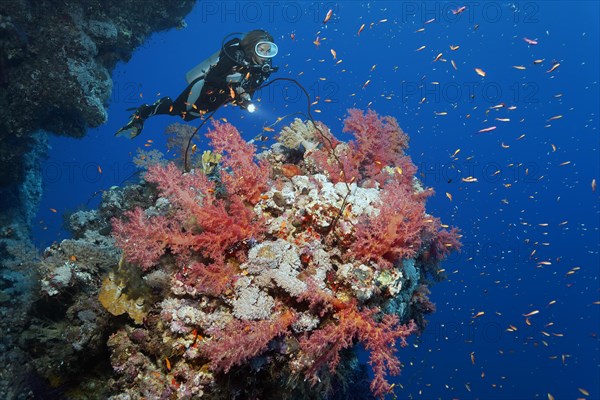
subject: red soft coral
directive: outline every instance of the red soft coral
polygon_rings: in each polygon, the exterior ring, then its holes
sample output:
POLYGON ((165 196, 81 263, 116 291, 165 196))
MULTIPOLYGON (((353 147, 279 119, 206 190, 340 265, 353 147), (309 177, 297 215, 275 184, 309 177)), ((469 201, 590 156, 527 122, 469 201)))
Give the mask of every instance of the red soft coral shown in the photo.
POLYGON ((126 220, 115 219, 113 222, 113 236, 115 239, 117 247, 122 249, 127 260, 138 265, 144 270, 148 270, 156 264, 167 248, 171 231, 168 221, 165 217, 157 216, 148 219, 143 209, 136 208, 125 213, 126 220))
POLYGON ((355 138, 353 146, 356 152, 356 157, 360 157, 367 160, 380 162, 385 165, 393 165, 399 157, 403 155, 406 148, 408 148, 408 137, 399 126, 396 119, 390 116, 380 117, 374 110, 369 110, 365 113, 358 109, 348 109, 348 116, 344 122, 343 132, 351 132, 355 138))
POLYGON ((387 177, 381 170, 386 166, 396 166, 405 167, 404 176, 413 176, 415 169, 407 169, 413 163, 404 155, 404 151, 408 146, 408 137, 399 126, 396 119, 390 116, 380 117, 374 110, 369 110, 365 113, 357 109, 351 109, 347 111, 349 116, 345 119, 343 132, 351 132, 355 138, 350 144, 351 154, 354 164, 359 165, 360 179, 373 179, 382 184, 387 177))
POLYGON ((395 344, 398 339, 402 347, 406 346, 406 338, 416 329, 414 324, 411 320, 408 325, 400 325, 397 315, 384 315, 382 322, 376 322, 373 317, 377 313, 377 309, 365 309, 360 311, 354 306, 340 310, 335 316, 339 322, 329 324, 320 329, 313 332, 309 337, 305 337, 300 340, 300 346, 310 366, 305 372, 308 379, 315 384, 318 380, 318 373, 326 366, 333 373, 340 361, 340 351, 353 345, 355 340, 361 342, 370 353, 370 362, 375 376, 371 384, 371 389, 375 396, 383 398, 390 390, 390 386, 386 379, 387 374, 396 375, 400 373, 400 363, 395 354, 395 344))
POLYGON ((230 289, 235 282, 237 270, 234 265, 223 260, 216 260, 214 263, 206 264, 199 262, 194 262, 189 265, 185 266, 177 272, 175 284, 178 288, 178 292, 182 291, 192 296, 196 296, 199 294, 204 294, 212 296, 218 296, 230 289))
POLYGON ((411 258, 416 255, 422 240, 422 232, 425 227, 424 215, 425 209, 423 201, 418 201, 412 193, 412 188, 397 181, 393 181, 387 185, 381 193, 379 210, 379 214, 375 216, 363 216, 356 227, 355 240, 350 246, 350 252, 347 256, 352 256, 364 262, 373 261, 378 263, 381 268, 391 268, 396 261, 403 258, 411 258))
POLYGON ((238 197, 227 200, 217 199, 214 194, 213 184, 201 173, 182 173, 173 163, 166 166, 158 165, 150 167, 146 175, 146 180, 156 184, 161 195, 169 200, 168 216, 159 215, 148 218, 141 209, 126 213, 129 222, 116 220, 113 224, 117 245, 123 249, 128 260, 137 264, 146 270, 155 265, 160 257, 167 249, 179 257, 180 266, 189 263, 192 255, 200 256, 209 262, 221 263, 227 253, 234 251, 237 244, 247 239, 260 237, 264 228, 263 222, 256 220, 252 211, 246 207, 238 197))
POLYGON ((372 179, 382 185, 391 176, 382 169, 387 166, 392 167, 398 167, 394 173, 399 173, 405 182, 411 181, 416 169, 410 158, 403 153, 408 146, 408 137, 399 126, 395 118, 389 116, 379 117, 376 112, 369 110, 365 113, 357 109, 350 109, 344 123, 343 132, 352 132, 354 139, 347 144, 339 145, 338 141, 331 141, 335 146, 329 146, 324 142, 324 146, 311 155, 315 163, 322 171, 326 172, 331 180, 336 183, 342 180, 364 182, 372 179))
POLYGON ((269 189, 268 182, 270 172, 269 163, 263 160, 255 163, 255 147, 244 140, 236 128, 232 125, 228 123, 222 123, 215 121, 213 124, 213 129, 208 131, 206 135, 211 141, 211 145, 216 152, 223 155, 223 164, 226 168, 226 172, 222 175, 222 179, 230 196, 238 196, 247 201, 254 206, 260 199, 261 194, 269 189))
POLYGON ((210 332, 212 339, 203 346, 202 352, 206 357, 210 359, 210 365, 213 370, 227 373, 233 366, 242 364, 251 358, 262 353, 267 347, 270 341, 280 335, 286 332, 291 324, 296 320, 295 312, 287 311, 273 318, 275 320, 245 321, 234 319, 221 329, 214 329, 210 332))

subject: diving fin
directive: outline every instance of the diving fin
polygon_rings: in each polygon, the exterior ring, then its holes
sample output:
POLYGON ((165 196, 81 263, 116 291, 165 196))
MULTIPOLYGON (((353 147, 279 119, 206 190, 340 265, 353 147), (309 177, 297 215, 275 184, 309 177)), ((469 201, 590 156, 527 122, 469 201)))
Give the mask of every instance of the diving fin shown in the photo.
POLYGON ((140 111, 139 107, 136 112, 130 117, 130 121, 116 132, 114 136, 124 136, 128 135, 131 140, 136 137, 141 133, 144 124, 142 119, 139 117, 140 111))

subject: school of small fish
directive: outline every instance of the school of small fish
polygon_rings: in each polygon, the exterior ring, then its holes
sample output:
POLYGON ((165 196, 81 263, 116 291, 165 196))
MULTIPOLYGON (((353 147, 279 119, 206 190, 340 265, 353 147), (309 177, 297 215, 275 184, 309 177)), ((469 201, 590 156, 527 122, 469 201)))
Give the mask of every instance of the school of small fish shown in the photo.
MULTIPOLYGON (((470 53, 468 40, 459 40, 451 31, 452 26, 446 25, 446 31, 435 40, 427 39, 428 32, 444 25, 440 18, 429 18, 420 25, 415 26, 409 30, 420 43, 406 51, 429 65, 436 70, 447 68, 443 64, 452 66, 447 70, 451 83, 456 79, 453 74, 462 75, 463 71, 472 71, 469 80, 481 79, 481 84, 493 83, 499 74, 520 73, 515 79, 553 79, 561 72, 560 68, 564 61, 551 60, 552 54, 539 58, 539 49, 546 48, 548 40, 536 34, 534 29, 530 35, 512 37, 513 45, 519 48, 526 46, 531 55, 531 59, 506 57, 506 63, 491 63, 476 54, 470 53)), ((528 121, 522 113, 527 111, 527 107, 517 107, 517 101, 502 100, 482 108, 474 103, 472 109, 461 115, 465 126, 478 126, 470 132, 484 140, 497 140, 499 151, 510 152, 514 148, 523 149, 535 134, 525 128, 528 121)), ((511 317, 514 321, 505 328, 506 335, 519 335, 528 327, 538 327, 537 340, 543 348, 550 348, 552 344, 551 338, 560 338, 566 336, 551 319, 549 308, 560 304, 560 300, 531 299, 531 308, 515 311, 511 317)), ((543 184, 548 178, 538 167, 522 162, 511 162, 490 169, 485 179, 497 179, 501 184, 499 204, 503 207, 511 206, 510 190, 519 183, 508 178, 517 175, 525 177, 532 182, 543 184)), ((531 223, 524 219, 514 224, 526 228, 524 244, 532 248, 527 259, 537 269, 561 268, 561 257, 542 257, 551 248, 551 242, 529 237, 534 226, 545 230, 552 225, 548 222, 531 223)), ((478 190, 482 176, 467 173, 447 180, 460 185, 456 191, 444 191, 447 201, 459 208, 469 190, 478 190)), ((568 111, 544 115, 544 109, 540 108, 542 116, 538 124, 540 129, 549 129, 556 125, 560 129, 564 129, 568 111)), ((388 22, 388 18, 370 22, 364 19, 355 24, 354 39, 362 40, 366 33, 388 22)), ((370 74, 356 83, 357 87, 371 94, 371 99, 366 106, 370 106, 375 99, 372 87, 383 79, 382 75, 370 74)), ((438 100, 437 109, 431 110, 435 118, 450 118, 461 112, 457 104, 448 104, 447 108, 438 100)), ((477 156, 472 153, 461 158, 461 147, 448 152, 453 165, 460 162, 476 162, 477 156)), ((503 315, 495 310, 487 312, 481 309, 472 311, 471 322, 503 315)), ((544 145, 549 146, 548 156, 567 156, 549 137, 544 145)), ((451 7, 448 12, 455 18, 470 12, 468 4, 451 7)), ((563 168, 573 168, 574 160, 552 158, 550 165, 563 168)), ((491 379, 485 374, 483 362, 476 362, 474 351, 469 354, 471 365, 479 367, 481 379, 491 379)), ((417 97, 417 107, 424 109, 434 103, 424 90, 424 96, 417 97)), ((431 80, 425 72, 421 79, 422 86, 440 87, 444 82, 431 80)), ((549 356, 550 360, 557 359, 565 366, 573 354, 563 353, 549 356)), ((563 269, 562 273, 566 279, 581 272, 582 268, 578 266, 563 269)), ((485 24, 473 24, 467 39, 475 33, 483 35, 485 24)), ((585 182, 588 192, 596 193, 596 177, 592 176, 585 182)), ((397 95, 391 89, 379 95, 386 100, 398 99, 397 95)), ((315 47, 325 39, 323 29, 316 34, 315 47)), ((322 24, 340 17, 330 10, 322 24)), ((574 388, 580 395, 591 396, 587 389, 574 388)), ((563 221, 555 225, 562 229, 567 229, 569 221, 563 221)), ((340 62, 339 53, 331 49, 332 59, 340 62)), ((402 30, 402 23, 390 18, 390 23, 402 30)), ((539 202, 540 194, 534 193, 529 198, 539 202)), ((464 386, 470 393, 473 382, 465 382, 464 386)), ((548 392, 539 394, 553 400, 553 395, 548 392)), ((556 93, 553 98, 561 101, 563 93, 556 93)), ((492 383, 492 387, 501 387, 502 383, 492 383)), ((393 72, 399 71, 401 67, 395 66, 393 72)), ((471 100, 476 101, 476 95, 472 95, 471 100)), ((352 96, 360 96, 357 90, 352 96)), ((572 183, 580 186, 582 181, 572 183)), ((506 354, 501 349, 499 355, 506 354)), ((555 201, 560 202, 560 195, 555 201)), ((473 261, 472 257, 466 261, 473 261)))

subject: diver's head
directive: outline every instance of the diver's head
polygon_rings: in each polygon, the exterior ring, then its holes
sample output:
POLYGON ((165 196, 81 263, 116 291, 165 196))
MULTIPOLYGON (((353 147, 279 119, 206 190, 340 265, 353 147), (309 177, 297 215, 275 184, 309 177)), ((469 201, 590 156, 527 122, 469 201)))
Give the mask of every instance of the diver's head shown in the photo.
POLYGON ((254 30, 247 33, 241 40, 240 44, 245 53, 249 56, 254 63, 259 64, 263 64, 268 60, 274 57, 277 53, 278 49, 271 34, 263 30, 254 30))

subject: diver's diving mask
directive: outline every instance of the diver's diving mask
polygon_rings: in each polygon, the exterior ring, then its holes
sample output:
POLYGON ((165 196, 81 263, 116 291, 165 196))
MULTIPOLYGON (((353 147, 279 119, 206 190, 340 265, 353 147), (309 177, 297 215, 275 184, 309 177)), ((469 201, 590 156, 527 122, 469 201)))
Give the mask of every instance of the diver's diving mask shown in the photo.
POLYGON ((255 52, 259 57, 264 58, 272 58, 276 56, 278 52, 278 48, 276 44, 272 42, 268 41, 259 41, 255 46, 255 52))

